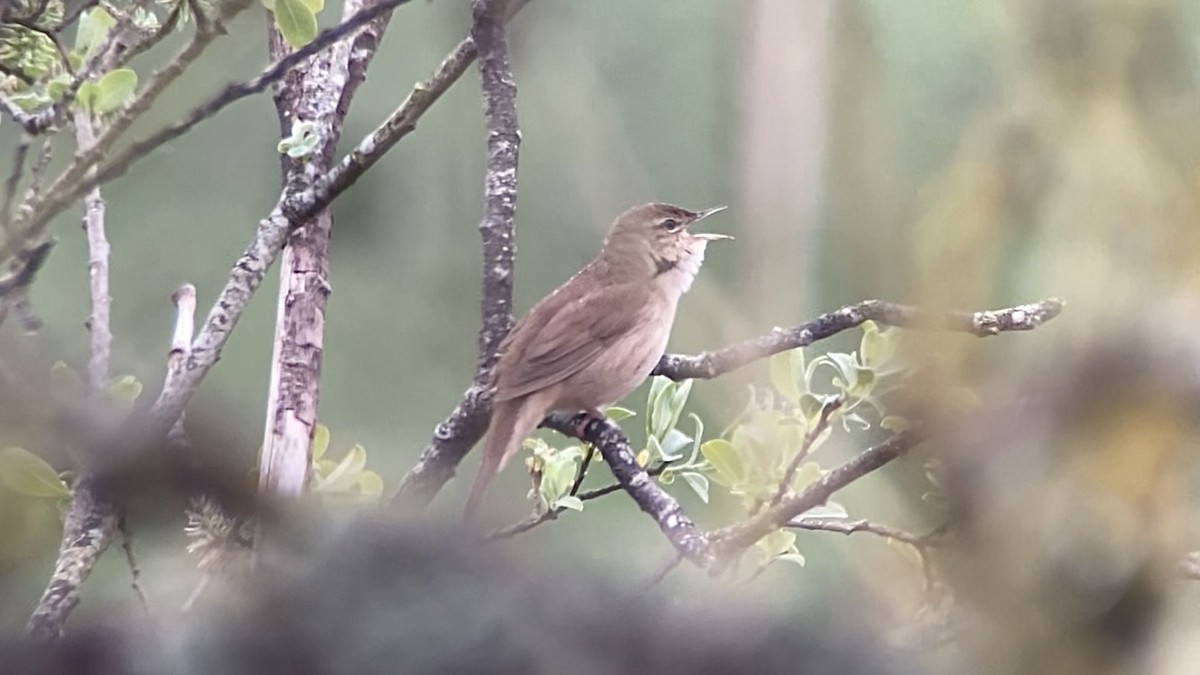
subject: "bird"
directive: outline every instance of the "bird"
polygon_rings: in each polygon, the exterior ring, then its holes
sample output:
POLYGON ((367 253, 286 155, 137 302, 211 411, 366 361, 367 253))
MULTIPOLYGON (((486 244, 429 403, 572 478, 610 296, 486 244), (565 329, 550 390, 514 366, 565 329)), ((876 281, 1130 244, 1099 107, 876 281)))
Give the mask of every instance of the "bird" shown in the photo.
POLYGON ((488 485, 551 411, 586 412, 599 418, 601 409, 617 402, 639 387, 664 354, 681 295, 688 291, 703 262, 708 242, 733 238, 723 234, 691 233, 689 226, 727 208, 720 206, 696 212, 665 203, 650 203, 630 208, 615 219, 597 256, 561 286, 533 306, 502 341, 492 379, 492 411, 480 467, 465 504, 464 521, 474 518, 488 485))

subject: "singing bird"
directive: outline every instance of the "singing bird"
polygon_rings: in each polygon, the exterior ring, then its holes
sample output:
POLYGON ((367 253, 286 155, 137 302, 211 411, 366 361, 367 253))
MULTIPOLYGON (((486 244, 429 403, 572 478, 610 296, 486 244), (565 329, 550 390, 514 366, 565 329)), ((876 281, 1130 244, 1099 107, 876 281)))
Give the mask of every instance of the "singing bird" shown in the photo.
POLYGON ((696 212, 660 202, 631 208, 616 218, 597 257, 520 319, 500 346, 501 353, 494 371, 493 410, 479 472, 470 492, 463 518, 471 518, 489 484, 550 411, 587 411, 593 414, 627 396, 649 375, 665 350, 679 301, 701 267, 709 241, 732 238, 726 235, 691 233, 688 226, 726 208, 718 207, 696 212))

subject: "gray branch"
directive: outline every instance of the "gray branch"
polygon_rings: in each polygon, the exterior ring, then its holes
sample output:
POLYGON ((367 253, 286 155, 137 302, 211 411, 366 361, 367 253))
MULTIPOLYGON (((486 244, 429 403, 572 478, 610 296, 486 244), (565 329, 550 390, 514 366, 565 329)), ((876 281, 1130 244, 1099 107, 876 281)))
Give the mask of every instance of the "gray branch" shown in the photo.
POLYGON ((461 403, 435 430, 433 439, 422 453, 419 461, 403 479, 395 503, 424 506, 454 474, 455 468, 486 430, 490 408, 489 384, 500 344, 511 326, 512 296, 515 244, 513 219, 517 197, 517 173, 520 137, 515 104, 516 88, 509 63, 505 24, 510 14, 507 0, 474 0, 471 38, 477 50, 488 133, 488 158, 485 185, 485 212, 479 228, 483 243, 482 319, 479 337, 479 353, 475 376, 461 403))
POLYGON ((710 379, 780 352, 807 346, 870 320, 883 325, 913 329, 960 332, 982 337, 992 336, 1003 332, 1032 330, 1059 314, 1065 305, 1061 299, 1051 298, 1040 302, 1003 309, 972 312, 931 310, 877 300, 869 300, 822 315, 813 320, 787 329, 777 328, 768 334, 732 345, 719 350, 692 355, 667 354, 660 361, 652 374, 665 376, 677 381, 688 379, 710 379))

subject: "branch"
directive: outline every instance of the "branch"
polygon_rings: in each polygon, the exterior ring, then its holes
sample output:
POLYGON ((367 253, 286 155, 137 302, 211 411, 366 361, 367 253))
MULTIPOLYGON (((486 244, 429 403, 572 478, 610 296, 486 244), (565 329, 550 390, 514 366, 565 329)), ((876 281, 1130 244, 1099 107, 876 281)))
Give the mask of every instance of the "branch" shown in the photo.
POLYGON ((869 473, 878 469, 907 452, 918 443, 917 437, 911 430, 896 434, 886 441, 864 451, 855 457, 827 473, 810 485, 800 494, 786 498, 778 505, 770 508, 742 523, 714 531, 710 535, 723 564, 734 558, 747 548, 769 534, 785 526, 806 511, 824 504, 836 492, 869 473))
POLYGON ((1063 309, 1064 301, 1052 298, 1040 302, 1003 309, 974 312, 930 310, 878 300, 869 300, 845 307, 789 329, 776 328, 769 334, 737 343, 725 348, 692 356, 673 354, 664 355, 651 375, 664 375, 675 381, 687 379, 710 379, 781 352, 806 346, 871 320, 883 325, 922 330, 936 330, 967 333, 979 337, 986 337, 1009 331, 1028 331, 1057 316, 1063 309))
MULTIPOLYGON (((496 529, 487 535, 488 540, 506 539, 528 531, 547 522, 557 519, 567 508, 561 506, 538 513, 534 513, 523 520, 508 526, 496 529)), ((578 486, 582 481, 578 480, 569 494, 576 496, 582 501, 589 501, 609 495, 622 489, 621 483, 616 483, 588 491, 578 492, 578 486)), ((668 467, 669 463, 662 463, 647 470, 647 475, 651 477, 657 477, 668 467)))
POLYGON ((98 496, 91 473, 82 473, 74 486, 73 495, 64 521, 62 542, 52 575, 26 627, 27 632, 35 640, 48 641, 59 637, 70 613, 78 603, 82 585, 90 574, 96 562, 111 542, 118 523, 118 511, 114 503, 98 496))
POLYGON ((808 457, 816 441, 828 428, 830 420, 833 414, 842 407, 845 402, 845 397, 841 395, 827 402, 823 406, 816 424, 806 433, 801 446, 787 468, 776 493, 769 505, 773 507, 778 506, 789 492, 801 463, 808 457))
POLYGON ((643 511, 652 517, 679 554, 703 569, 709 569, 717 562, 708 536, 698 530, 677 501, 658 484, 636 461, 636 454, 620 427, 609 419, 589 418, 580 436, 575 417, 554 412, 542 423, 547 427, 592 444, 598 449, 621 486, 633 499, 643 511))
POLYGON ((509 64, 504 23, 524 3, 518 3, 510 10, 505 0, 474 0, 472 40, 477 49, 488 132, 488 158, 485 185, 485 213, 479 228, 483 243, 483 286, 478 360, 474 378, 463 399, 447 419, 437 426, 431 443, 424 449, 418 462, 403 478, 394 504, 426 505, 454 473, 455 467, 485 432, 490 411, 490 380, 500 343, 507 334, 511 323, 514 249, 515 245, 513 219, 517 196, 517 172, 520 138, 515 105, 516 89, 509 64))
MULTIPOLYGON (((305 491, 311 459, 311 441, 317 425, 326 308, 329 292, 329 259, 333 222, 333 213, 328 206, 292 229, 280 271, 281 279, 264 436, 259 467, 259 491, 272 497, 299 498, 305 491)), ((329 172, 353 95, 363 80, 390 13, 383 13, 353 41, 353 48, 345 41, 309 58, 305 66, 277 84, 275 100, 283 136, 288 136, 297 121, 314 123, 321 144, 305 159, 281 158, 287 194, 307 189, 313 177, 329 172)), ((290 50, 277 30, 270 30, 270 54, 280 62, 288 58, 290 50)), ((358 17, 370 15, 380 4, 361 12, 359 0, 347 0, 343 25, 358 17)), ((256 538, 260 549, 268 537, 256 538)))

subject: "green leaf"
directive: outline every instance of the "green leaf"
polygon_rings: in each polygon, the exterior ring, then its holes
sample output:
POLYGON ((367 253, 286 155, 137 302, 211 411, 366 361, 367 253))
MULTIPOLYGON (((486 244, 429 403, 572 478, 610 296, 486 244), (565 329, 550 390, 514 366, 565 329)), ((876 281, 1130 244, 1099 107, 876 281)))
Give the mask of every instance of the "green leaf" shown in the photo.
POLYGON ((677 425, 680 417, 688 399, 694 380, 689 379, 677 384, 672 394, 670 408, 671 412, 671 416, 668 429, 674 429, 677 425))
POLYGON ((51 368, 50 379, 51 392, 54 398, 61 402, 68 402, 77 400, 84 395, 84 384, 79 373, 61 360, 54 363, 51 368))
POLYGON ((693 439, 677 429, 672 428, 661 442, 661 456, 664 461, 676 461, 683 457, 681 450, 691 444, 693 439))
POLYGON ((583 502, 579 497, 571 495, 567 495, 559 498, 555 501, 554 506, 557 508, 564 508, 576 511, 582 511, 584 506, 583 502))
POLYGON ((909 428, 909 424, 907 420, 900 416, 890 415, 883 418, 879 425, 883 429, 898 433, 905 431, 909 428))
POLYGON ((110 399, 126 408, 131 408, 143 390, 143 385, 132 375, 125 375, 113 379, 108 386, 108 394, 110 399))
POLYGON ((798 469, 793 479, 792 488, 795 492, 799 492, 822 477, 822 472, 820 467, 817 463, 809 461, 801 465, 798 469))
POLYGON ((319 462, 327 450, 330 440, 330 432, 327 426, 318 423, 315 428, 312 443, 312 462, 319 462))
POLYGON ((803 568, 806 564, 806 559, 801 553, 786 553, 780 555, 775 558, 776 561, 790 562, 798 565, 803 568))
POLYGON ((800 388, 792 374, 792 353, 800 350, 793 350, 786 352, 781 352, 770 358, 769 366, 770 376, 770 382, 777 392, 783 395, 788 401, 797 402, 800 398, 800 388))
POLYGON ((99 95, 99 87, 97 83, 89 81, 81 84, 76 93, 74 101, 74 106, 79 109, 87 110, 91 111, 99 95))
POLYGON ((360 444, 356 444, 327 476, 317 484, 316 491, 337 492, 346 490, 357 484, 358 477, 366 463, 366 451, 360 444))
POLYGON ((299 48, 309 43, 316 37, 318 30, 315 14, 305 0, 275 0, 275 6, 274 13, 276 25, 284 39, 292 48, 299 48))
POLYGON ((611 420, 615 422, 619 422, 624 419, 631 417, 636 416, 636 412, 629 409, 617 406, 610 406, 604 410, 604 414, 611 420))
POLYGON ((676 472, 669 468, 663 470, 658 477, 659 482, 664 485, 669 485, 674 483, 676 472))
POLYGON ((863 365, 873 368, 878 368, 891 360, 897 350, 893 336, 894 331, 881 332, 873 321, 868 321, 863 324, 864 333, 860 345, 860 349, 863 365))
POLYGON ((102 7, 96 7, 83 15, 79 21, 75 45, 76 49, 83 51, 86 55, 90 56, 100 47, 104 44, 109 31, 116 23, 115 19, 102 7))
POLYGON ((742 460, 734 446, 724 439, 714 439, 701 444, 701 453, 717 474, 717 482, 727 486, 735 485, 744 481, 746 476, 742 460))
POLYGON ((699 454, 703 436, 704 426, 703 422, 699 416, 694 413, 689 413, 689 417, 693 420, 695 427, 692 444, 693 445, 691 454, 687 462, 688 466, 694 464, 699 454))
POLYGON ((855 367, 851 394, 856 397, 862 397, 869 394, 876 380, 875 372, 872 369, 863 367, 855 367))
POLYGON ((649 462, 650 456, 650 451, 647 449, 643 449, 637 454, 636 459, 637 463, 640 467, 645 468, 649 462))
POLYGON ((305 5, 315 14, 317 14, 323 10, 325 5, 325 0, 304 0, 305 5))
POLYGON ((0 450, 0 482, 15 492, 34 497, 65 498, 71 495, 70 489, 49 464, 36 455, 20 447, 12 446, 0 450))
POLYGON ((709 482, 706 476, 695 472, 684 472, 680 475, 696 493, 704 503, 709 503, 709 482))
POLYGON ((825 404, 822 399, 810 393, 804 393, 800 398, 798 404, 801 412, 810 423, 815 423, 819 418, 825 404))
POLYGON ((375 499, 382 495, 384 487, 383 481, 380 475, 372 470, 364 470, 357 477, 356 484, 361 494, 366 498, 375 499))
POLYGON ((106 114, 117 110, 124 106, 131 98, 137 87, 138 79, 136 72, 127 68, 120 68, 109 72, 102 77, 97 84, 98 90, 95 98, 90 107, 94 114, 106 114))

